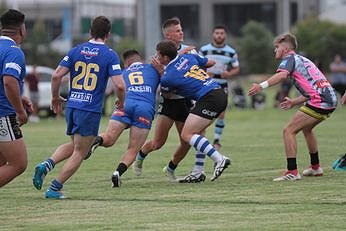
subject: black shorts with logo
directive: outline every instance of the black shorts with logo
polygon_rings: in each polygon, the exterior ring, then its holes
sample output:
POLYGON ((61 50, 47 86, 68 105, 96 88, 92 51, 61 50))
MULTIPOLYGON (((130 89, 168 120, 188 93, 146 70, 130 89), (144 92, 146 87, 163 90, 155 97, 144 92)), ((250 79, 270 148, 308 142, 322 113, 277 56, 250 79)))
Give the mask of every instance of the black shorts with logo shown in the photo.
POLYGON ((217 117, 226 109, 227 105, 227 95, 222 88, 212 90, 195 103, 195 107, 191 110, 191 113, 207 119, 212 120, 217 117))
POLYGON ((193 105, 190 100, 186 99, 187 98, 172 99, 168 99, 161 96, 161 97, 158 109, 158 114, 164 115, 175 121, 184 122, 190 112, 190 110, 193 105))

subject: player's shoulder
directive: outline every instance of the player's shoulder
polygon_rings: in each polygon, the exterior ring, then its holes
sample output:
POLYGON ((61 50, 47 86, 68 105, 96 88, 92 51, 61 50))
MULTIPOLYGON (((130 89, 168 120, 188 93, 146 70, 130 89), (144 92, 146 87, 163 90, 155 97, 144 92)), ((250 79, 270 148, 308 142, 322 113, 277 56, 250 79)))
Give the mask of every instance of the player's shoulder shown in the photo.
POLYGON ((16 45, 12 45, 5 47, 1 47, 0 53, 4 56, 6 56, 11 59, 14 58, 19 58, 23 60, 25 59, 25 57, 24 53, 20 47, 16 45))
POLYGON ((207 43, 207 44, 201 46, 200 50, 202 51, 207 50, 214 48, 214 47, 211 43, 207 43))
POLYGON ((225 44, 224 48, 223 49, 228 52, 231 53, 237 53, 235 49, 235 47, 234 49, 231 45, 225 44))

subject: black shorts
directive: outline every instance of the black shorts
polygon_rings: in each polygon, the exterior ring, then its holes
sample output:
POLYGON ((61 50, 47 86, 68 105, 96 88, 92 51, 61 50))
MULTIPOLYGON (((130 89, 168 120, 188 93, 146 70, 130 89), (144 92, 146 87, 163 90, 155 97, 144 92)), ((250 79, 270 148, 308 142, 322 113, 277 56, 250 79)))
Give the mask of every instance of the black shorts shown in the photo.
POLYGON ((15 114, 14 115, 4 116, 5 117, 0 117, 0 141, 13 141, 19 139, 23 137, 22 132, 20 128, 15 114))
POLYGON ((168 99, 161 96, 161 97, 158 109, 158 114, 164 115, 175 121, 184 122, 190 112, 190 110, 193 105, 191 101, 185 98, 175 99, 168 99))
POLYGON ((227 105, 227 95, 222 88, 218 88, 220 89, 215 89, 211 91, 204 96, 199 100, 196 102, 195 106, 191 111, 191 113, 207 119, 212 120, 217 117, 226 109, 227 105))
POLYGON ((333 87, 341 96, 345 93, 346 89, 346 84, 334 84, 332 85, 333 87))

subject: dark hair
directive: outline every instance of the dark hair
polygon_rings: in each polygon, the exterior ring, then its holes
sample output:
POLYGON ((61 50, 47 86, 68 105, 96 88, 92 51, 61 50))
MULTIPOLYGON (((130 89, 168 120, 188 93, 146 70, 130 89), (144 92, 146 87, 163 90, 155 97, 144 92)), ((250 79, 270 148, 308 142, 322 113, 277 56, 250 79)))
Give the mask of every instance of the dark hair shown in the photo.
POLYGON ((95 39, 101 38, 102 39, 106 38, 107 34, 110 32, 111 28, 111 24, 109 20, 104 16, 98 16, 93 20, 91 28, 91 36, 95 39))
POLYGON ((176 46, 174 42, 168 40, 164 40, 157 44, 156 48, 157 52, 158 50, 162 56, 168 56, 170 60, 173 60, 177 55, 177 50, 176 46))
POLYGON ((13 9, 9 9, 9 10, 2 14, 1 17, 0 22, 1 20, 1 29, 19 29, 22 24, 23 24, 25 19, 25 15, 22 13, 18 11, 13 9))
POLYGON ((227 30, 225 26, 223 25, 217 25, 213 27, 213 32, 217 29, 223 29, 226 33, 227 31, 227 30))
POLYGON ((165 21, 164 22, 162 25, 162 29, 164 30, 169 27, 172 26, 178 25, 181 24, 180 19, 178 17, 174 17, 169 19, 168 19, 165 21))
POLYGON ((127 50, 122 54, 123 60, 125 60, 133 56, 137 56, 136 55, 140 57, 140 54, 137 50, 133 49, 129 49, 131 50, 127 50))

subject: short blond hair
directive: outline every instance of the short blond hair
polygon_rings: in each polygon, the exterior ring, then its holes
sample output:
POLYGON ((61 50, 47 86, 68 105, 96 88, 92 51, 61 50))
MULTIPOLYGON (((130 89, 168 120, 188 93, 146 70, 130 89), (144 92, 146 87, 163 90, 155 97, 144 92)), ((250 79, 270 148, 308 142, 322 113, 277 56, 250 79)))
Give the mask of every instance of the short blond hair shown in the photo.
POLYGON ((290 47, 292 50, 296 50, 298 47, 298 43, 296 38, 295 35, 294 35, 290 33, 285 33, 276 37, 273 42, 275 44, 283 43, 287 43, 290 47))

